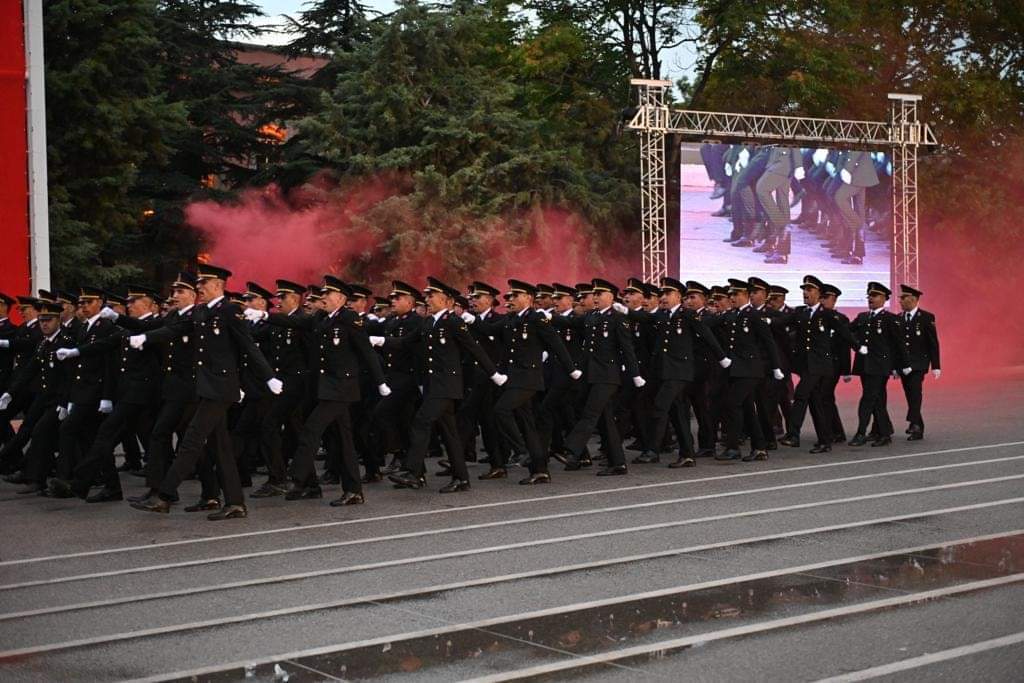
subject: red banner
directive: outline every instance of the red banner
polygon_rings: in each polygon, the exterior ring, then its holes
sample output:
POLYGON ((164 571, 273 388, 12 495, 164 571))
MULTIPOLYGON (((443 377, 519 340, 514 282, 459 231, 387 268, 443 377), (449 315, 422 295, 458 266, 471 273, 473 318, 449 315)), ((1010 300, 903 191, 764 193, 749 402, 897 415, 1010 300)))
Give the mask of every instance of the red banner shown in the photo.
POLYGON ((19 0, 0 1, 0 102, 4 103, 0 109, 0 215, 0 291, 12 296, 29 293, 30 284, 30 242, 28 156, 25 30, 23 14, 23 3, 19 0))

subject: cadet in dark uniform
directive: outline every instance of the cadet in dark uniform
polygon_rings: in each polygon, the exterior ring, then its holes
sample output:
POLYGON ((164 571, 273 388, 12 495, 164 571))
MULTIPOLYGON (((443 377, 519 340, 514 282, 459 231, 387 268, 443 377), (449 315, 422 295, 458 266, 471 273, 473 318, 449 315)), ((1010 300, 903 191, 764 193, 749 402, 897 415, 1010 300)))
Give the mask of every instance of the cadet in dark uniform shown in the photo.
POLYGON ((470 353, 497 386, 502 386, 508 377, 499 373, 487 354, 473 338, 466 324, 451 311, 452 302, 458 291, 431 276, 424 291, 429 314, 422 323, 422 343, 425 347, 425 374, 422 378, 422 402, 413 419, 410 437, 410 446, 404 464, 406 469, 388 477, 400 487, 418 489, 425 485, 424 462, 430 443, 431 429, 436 426, 443 440, 450 463, 452 481, 439 491, 449 493, 468 490, 470 486, 464 455, 455 420, 455 402, 463 398, 462 353, 470 353))
POLYGON ((575 331, 573 325, 561 324, 560 318, 579 318, 581 314, 574 311, 575 288, 559 283, 553 283, 553 301, 555 308, 552 314, 552 324, 573 361, 572 367, 564 367, 558 358, 549 356, 544 364, 552 366, 551 379, 537 413, 536 425, 541 441, 541 447, 551 455, 564 463, 564 456, 560 455, 564 437, 576 422, 576 407, 580 400, 581 390, 585 388, 585 384, 573 380, 570 376, 572 369, 581 367, 584 359, 581 334, 575 331))
POLYGON ((22 368, 4 394, 0 398, 0 409, 4 409, 13 397, 31 383, 39 387, 21 428, 27 432, 19 445, 13 441, 4 446, 4 460, 20 458, 23 447, 30 443, 23 471, 27 486, 16 493, 42 495, 46 494, 46 481, 54 462, 54 454, 57 450, 60 421, 67 416, 68 371, 66 365, 56 359, 56 350, 73 342, 60 324, 60 305, 39 303, 37 324, 43 337, 36 351, 22 368), (7 452, 16 448, 20 451, 16 456, 7 452))
POLYGON ((858 407, 858 430, 848 445, 861 446, 867 443, 867 429, 873 417, 877 436, 871 446, 883 446, 891 443, 894 430, 887 409, 887 383, 894 370, 900 368, 904 375, 909 373, 900 325, 897 317, 883 308, 892 291, 880 283, 870 282, 867 289, 869 311, 859 314, 851 324, 851 331, 858 345, 853 372, 861 377, 862 394, 858 407))
MULTIPOLYGON (((10 367, 9 382, 27 364, 37 348, 42 336, 36 320, 41 302, 34 297, 18 296, 17 300, 23 323, 19 326, 13 326, 8 319, 6 327, 7 336, 0 336, 0 359, 6 357, 10 367)), ((6 409, 0 411, 0 443, 5 443, 15 436, 10 424, 12 419, 30 406, 39 387, 34 382, 22 387, 18 394, 12 394, 12 399, 6 409)), ((20 458, 15 462, 8 461, 0 463, 4 472, 12 472, 20 463, 20 458)), ((17 483, 21 483, 20 477, 17 483)))
MULTIPOLYGON (((240 399, 239 358, 243 353, 248 356, 254 370, 273 393, 281 393, 282 383, 277 379, 253 340, 237 305, 225 301, 225 283, 231 273, 226 269, 204 263, 197 270, 197 289, 203 300, 188 319, 181 318, 152 332, 130 337, 132 348, 141 348, 147 343, 161 343, 188 336, 194 338, 198 402, 192 418, 179 444, 177 456, 160 485, 158 497, 131 504, 134 508, 146 511, 166 513, 175 499, 180 482, 190 475, 205 452, 207 439, 211 437, 225 497, 224 507, 208 515, 208 520, 215 521, 248 516, 226 420, 227 410, 240 399)), ((217 509, 219 501, 209 501, 209 510, 217 509)))
POLYGON ((635 387, 643 387, 647 382, 641 377, 626 316, 612 308, 619 290, 616 286, 604 279, 593 279, 591 286, 596 310, 576 323, 577 331, 582 331, 586 366, 584 372, 588 387, 587 396, 578 420, 570 433, 566 436, 562 454, 567 459, 566 470, 577 470, 585 465, 584 456, 586 445, 599 422, 602 424, 602 435, 608 454, 608 466, 598 472, 598 476, 621 475, 628 473, 621 442, 613 411, 613 400, 621 384, 622 376, 621 366, 625 365, 635 387))
MULTIPOLYGON (((300 327, 270 324, 262 349, 275 374, 283 383, 282 393, 271 396, 268 410, 259 426, 260 451, 268 469, 268 480, 249 495, 255 498, 283 495, 287 487, 286 460, 283 450, 283 433, 288 432, 296 435, 301 432, 302 424, 301 408, 306 398, 310 381, 310 354, 312 347, 312 332, 300 327)), ((270 316, 271 321, 278 315, 299 320, 311 318, 301 307, 304 287, 294 282, 278 279, 276 283, 276 293, 279 303, 277 312, 270 316)))
POLYGON ((791 364, 789 352, 789 340, 786 325, 789 316, 769 307, 767 303, 770 284, 758 277, 750 277, 748 280, 751 306, 768 326, 778 352, 778 367, 784 376, 779 380, 766 371, 764 381, 759 384, 755 390, 755 402, 759 421, 766 440, 766 450, 777 450, 776 435, 774 429, 774 420, 779 410, 780 401, 786 389, 785 381, 791 372, 791 364))
POLYGON ((922 402, 922 389, 924 377, 930 369, 935 380, 941 376, 939 345, 934 314, 918 307, 922 291, 901 283, 900 303, 902 311, 903 347, 911 372, 901 374, 901 380, 908 406, 907 419, 909 424, 907 432, 911 441, 923 439, 924 423, 921 410, 922 402))
MULTIPOLYGON (((714 455, 716 427, 712 422, 712 412, 710 403, 711 381, 716 374, 726 372, 718 363, 710 343, 698 337, 694 341, 695 364, 694 371, 694 380, 690 382, 684 392, 684 396, 697 424, 697 457, 708 457, 714 455)), ((712 293, 711 289, 696 281, 687 281, 684 300, 688 309, 694 312, 695 317, 710 328, 713 334, 717 316, 707 305, 712 293)), ((673 462, 670 467, 677 466, 673 462)), ((716 334, 715 341, 719 341, 716 334)))
POLYGON ((724 411, 726 429, 725 450, 715 458, 721 460, 735 460, 741 458, 739 447, 740 433, 745 422, 751 441, 751 453, 742 457, 743 461, 767 460, 767 443, 755 407, 754 393, 757 386, 765 381, 767 376, 766 360, 770 364, 772 377, 777 380, 782 378, 779 355, 768 325, 760 314, 751 307, 749 295, 750 282, 730 278, 729 294, 733 307, 721 317, 719 325, 724 341, 723 346, 731 361, 724 411))
MULTIPOLYGON (((831 431, 833 435, 833 443, 845 443, 847 439, 845 429, 836 402, 835 393, 838 382, 842 378, 847 382, 852 379, 851 374, 852 370, 850 356, 851 346, 844 337, 837 335, 832 338, 832 348, 834 363, 834 371, 824 396, 825 402, 823 410, 824 414, 822 419, 831 420, 831 431)), ((836 308, 838 298, 843 292, 833 284, 823 283, 821 287, 821 305, 827 309, 834 311, 837 318, 837 323, 849 329, 850 322, 847 316, 836 308)))
MULTIPOLYGON (((706 344, 713 358, 721 367, 726 368, 731 364, 708 326, 699 319, 694 311, 683 306, 683 297, 688 288, 674 278, 666 277, 660 281, 661 309, 647 315, 653 328, 653 342, 650 363, 650 378, 656 387, 650 435, 653 444, 661 444, 664 440, 673 409, 682 414, 677 422, 679 450, 678 459, 672 464, 679 468, 695 466, 693 443, 687 416, 681 409, 698 372, 698 367, 703 361, 696 351, 697 339, 706 344)), ((658 462, 657 453, 648 453, 645 462, 658 462)))
MULTIPOLYGON (((535 427, 533 400, 536 394, 544 391, 543 356, 545 352, 556 358, 575 381, 583 374, 574 367, 573 361, 558 335, 551 326, 549 315, 534 308, 534 301, 537 291, 533 285, 511 278, 506 299, 509 315, 497 323, 487 323, 468 313, 463 315, 463 320, 473 328, 481 328, 484 334, 496 335, 507 352, 500 366, 508 378, 494 406, 494 413, 499 432, 504 440, 511 443, 522 441, 530 458, 529 465, 530 475, 519 482, 525 485, 549 483, 548 456, 535 427)), ((480 476, 481 480, 506 477, 505 464, 492 459, 490 471, 480 476)))
MULTIPOLYGON (((133 439, 137 430, 149 436, 153 422, 153 406, 160 389, 160 358, 158 348, 133 349, 128 340, 129 331, 118 327, 116 332, 74 348, 58 349, 56 353, 58 360, 96 355, 111 356, 114 378, 113 409, 100 426, 91 447, 84 458, 74 466, 73 479, 54 478, 50 483, 51 493, 56 497, 78 496, 91 503, 118 501, 124 499, 114 459, 114 448, 124 434, 133 439), (89 496, 89 488, 100 477, 104 482, 103 489, 89 496)), ((151 331, 161 326, 161 321, 151 312, 152 304, 159 296, 149 289, 132 285, 128 290, 129 306, 132 310, 133 329, 140 332, 151 331)), ((101 311, 100 315, 108 319, 119 319, 112 311, 108 313, 101 311)))
POLYGON ((809 407, 817 434, 817 440, 810 452, 817 454, 831 451, 833 441, 832 422, 826 395, 832 387, 835 374, 834 338, 839 337, 848 345, 853 345, 854 341, 846 325, 835 312, 822 306, 820 300, 823 283, 816 277, 809 275, 804 277, 802 285, 804 305, 796 308, 790 318, 789 324, 795 329, 797 342, 794 366, 800 377, 788 422, 789 432, 779 443, 792 447, 800 447, 800 431, 809 407))
MULTIPOLYGON (((354 441, 351 418, 351 405, 360 400, 360 368, 366 366, 380 396, 390 395, 378 357, 372 350, 363 320, 345 305, 351 292, 348 286, 337 277, 325 274, 322 289, 328 314, 320 320, 275 314, 269 317, 270 324, 311 331, 319 342, 317 404, 304 423, 295 455, 292 474, 293 485, 285 495, 286 500, 318 498, 323 496, 315 471, 315 457, 321 438, 330 425, 337 424, 340 444, 340 476, 343 492, 341 497, 331 502, 332 506, 360 504, 365 501, 354 441)), ((252 310, 245 312, 250 320, 268 319, 267 314, 252 310)))
POLYGON ((370 345, 376 347, 381 355, 385 380, 391 390, 391 395, 382 398, 373 408, 372 431, 370 453, 366 455, 364 484, 381 481, 387 452, 405 452, 409 446, 408 431, 403 427, 411 423, 419 396, 416 373, 424 321, 414 310, 418 293, 413 286, 395 279, 389 298, 391 314, 388 318, 368 323, 370 345))

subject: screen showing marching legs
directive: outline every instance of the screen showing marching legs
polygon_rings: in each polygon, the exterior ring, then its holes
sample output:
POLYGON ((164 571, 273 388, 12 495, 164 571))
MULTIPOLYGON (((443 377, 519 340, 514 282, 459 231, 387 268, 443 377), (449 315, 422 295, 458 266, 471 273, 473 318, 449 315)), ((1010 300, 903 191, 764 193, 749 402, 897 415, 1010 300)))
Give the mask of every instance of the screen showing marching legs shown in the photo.
POLYGON ((790 290, 791 304, 801 304, 799 285, 804 274, 813 273, 848 291, 862 290, 869 281, 890 282, 892 225, 891 159, 883 152, 818 148, 796 148, 768 145, 736 145, 708 143, 683 147, 681 175, 680 272, 684 277, 715 283, 755 274, 790 290))

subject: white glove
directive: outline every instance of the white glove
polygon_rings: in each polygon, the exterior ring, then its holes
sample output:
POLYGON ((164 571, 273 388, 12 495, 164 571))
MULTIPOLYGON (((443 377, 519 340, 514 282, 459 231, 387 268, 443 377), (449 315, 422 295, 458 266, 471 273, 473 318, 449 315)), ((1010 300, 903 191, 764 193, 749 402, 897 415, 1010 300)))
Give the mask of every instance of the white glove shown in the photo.
POLYGON ((552 315, 550 311, 546 309, 538 309, 538 310, 545 318, 545 319, 550 321, 552 319, 552 315))
POLYGON ((733 172, 732 166, 730 163, 726 162, 724 165, 724 170, 725 174, 727 177, 731 177, 733 172))
POLYGON ((646 382, 642 376, 636 376, 632 378, 633 383, 636 388, 641 388, 645 386, 646 382))
POLYGON ((372 313, 370 313, 366 315, 367 319, 373 322, 378 322, 382 319, 380 317, 372 313))
POLYGON ((12 395, 5 392, 0 398, 0 411, 5 410, 10 404, 12 400, 12 395))
POLYGON ((863 345, 859 347, 858 352, 861 355, 868 355, 869 351, 867 345, 863 345))
POLYGON ((0 339, 0 348, 9 348, 10 346, 10 340, 4 339, 0 339))
POLYGON ((499 387, 503 385, 508 379, 507 375, 501 374, 499 371, 490 376, 491 381, 495 383, 499 387))
POLYGON ((848 184, 852 183, 852 176, 848 170, 843 169, 839 172, 843 183, 848 184))
POLYGON ((848 383, 853 380, 851 375, 846 375, 842 377, 842 379, 844 383, 848 383))
POLYGON ((68 409, 63 406, 58 406, 57 409, 58 421, 62 421, 66 419, 68 415, 68 409))
POLYGON ((546 360, 550 357, 547 351, 542 351, 542 363, 548 361, 546 360))
POLYGON ((827 171, 830 176, 835 176, 835 166, 833 162, 827 161, 825 165, 827 171))
POLYGON ((237 402, 237 403, 241 403, 243 402, 245 397, 245 393, 244 390, 240 389, 239 392, 239 396, 240 396, 237 402))
POLYGON ((129 337, 129 341, 131 348, 138 350, 138 349, 142 349, 146 341, 146 337, 145 333, 140 335, 134 335, 129 337))
POLYGON ((467 324, 472 324, 477 319, 474 315, 468 312, 463 312, 461 316, 462 320, 467 324))
POLYGON ((379 347, 384 345, 385 341, 385 337, 381 336, 375 336, 371 335, 369 338, 370 343, 372 347, 379 347))
POLYGON ((243 316, 250 322, 259 322, 265 320, 268 316, 268 312, 253 308, 248 308, 243 311, 243 316))
POLYGON ((732 362, 731 358, 725 357, 719 361, 719 365, 724 369, 730 368, 732 362))
POLYGON ((392 393, 390 388, 387 383, 383 383, 378 386, 378 392, 381 397, 387 397, 392 393))
POLYGON ((812 155, 812 160, 815 165, 820 165, 826 161, 828 156, 828 149, 818 148, 812 155))
POLYGON ((418 389, 421 396, 424 394, 424 386, 422 385, 418 385, 418 389))
POLYGON ((737 163, 737 167, 742 168, 747 166, 750 157, 750 153, 748 149, 742 149, 739 153, 737 163))
POLYGON ((582 371, 578 369, 574 370, 570 374, 571 379, 576 380, 580 379, 582 376, 582 371))
POLYGON ((778 380, 782 380, 784 377, 784 375, 780 368, 775 368, 772 372, 774 379, 778 380))
POLYGON ((101 400, 99 405, 98 412, 105 414, 110 414, 113 410, 113 405, 112 401, 107 399, 101 400))
POLYGON ((63 361, 69 358, 74 358, 79 356, 81 354, 77 348, 60 348, 56 350, 55 355, 58 361, 63 361))
POLYGON ((629 309, 624 305, 615 301, 612 305, 613 309, 620 313, 625 314, 629 314, 629 309))
POLYGON ((108 306, 104 306, 99 313, 100 317, 111 321, 115 321, 119 318, 119 314, 109 307, 108 306))
POLYGON ((68 403, 67 405, 66 412, 69 416, 71 413, 74 405, 73 403, 68 403))
POLYGON ((909 375, 913 370, 911 367, 904 367, 906 368, 902 368, 901 373, 905 376, 909 375))
POLYGON ((938 380, 941 376, 941 369, 933 369, 932 372, 934 379, 938 380))
POLYGON ((283 383, 279 378, 273 377, 267 380, 266 384, 272 394, 278 395, 282 393, 283 389, 283 383))
POLYGON ((806 175, 805 169, 801 165, 794 170, 794 178, 798 180, 803 180, 806 175))

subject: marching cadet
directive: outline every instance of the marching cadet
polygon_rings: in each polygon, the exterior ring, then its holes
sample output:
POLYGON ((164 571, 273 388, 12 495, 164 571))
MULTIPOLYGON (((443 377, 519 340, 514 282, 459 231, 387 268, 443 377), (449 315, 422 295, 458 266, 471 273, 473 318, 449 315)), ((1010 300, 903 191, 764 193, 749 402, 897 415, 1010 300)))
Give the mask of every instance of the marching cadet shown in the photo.
MULTIPOLYGON (((37 348, 42 336, 37 320, 38 312, 42 302, 34 297, 18 296, 17 301, 23 322, 20 326, 9 326, 7 337, 0 337, 0 358, 7 356, 11 365, 11 379, 27 364, 37 348)), ((11 420, 30 406, 38 389, 36 384, 30 383, 14 396, 5 410, 0 411, 0 420, 3 426, 0 432, 0 442, 5 443, 15 435, 10 425, 11 420)), ((20 457, 17 462, 2 462, 0 465, 5 473, 11 473, 20 462, 20 457)), ((25 483, 21 477, 15 477, 14 483, 25 483)))
POLYGON ((729 376, 724 408, 726 429, 725 450, 715 457, 719 460, 741 460, 739 448, 740 433, 745 422, 751 441, 751 452, 741 458, 745 462, 768 459, 766 439, 756 412, 754 394, 757 386, 767 378, 766 360, 770 364, 772 377, 777 380, 782 379, 779 354, 768 325, 750 303, 750 283, 744 280, 729 279, 729 292, 732 309, 722 315, 719 325, 724 341, 723 346, 732 363, 728 370, 729 376))
MULTIPOLYGON (((372 410, 380 397, 368 368, 360 365, 360 400, 352 406, 353 436, 357 454, 361 460, 365 460, 370 449, 370 433, 372 426, 372 410)), ((367 324, 373 321, 368 317, 371 313, 373 295, 371 289, 364 285, 356 283, 347 283, 352 295, 346 306, 357 315, 362 324, 363 330, 368 332, 367 324)), ((332 469, 336 470, 340 467, 336 464, 332 469)))
POLYGON ((786 304, 786 297, 790 291, 781 285, 769 285, 767 306, 781 316, 781 325, 773 326, 772 331, 783 360, 783 371, 785 376, 779 388, 778 401, 779 408, 772 416, 772 425, 776 434, 783 435, 788 432, 788 421, 791 410, 794 392, 794 386, 792 374, 794 347, 794 332, 788 321, 794 309, 786 304))
MULTIPOLYGON (((721 368, 714 355, 710 341, 697 337, 693 340, 695 358, 694 379, 687 387, 684 396, 697 424, 697 444, 696 457, 714 456, 716 428, 711 419, 711 407, 709 401, 711 382, 716 373, 724 373, 725 369, 721 368)), ((691 280, 685 283, 686 288, 684 302, 687 308, 692 311, 697 319, 712 329, 717 321, 717 316, 708 304, 712 294, 711 289, 696 281, 691 280)), ((670 467, 677 466, 673 462, 670 467)), ((716 334, 715 341, 719 342, 716 334)))
MULTIPOLYGON (((283 449, 284 433, 292 439, 302 430, 301 409, 309 390, 310 376, 310 360, 314 353, 312 334, 309 330, 298 327, 269 324, 262 349, 275 374, 283 383, 282 393, 275 395, 271 394, 269 408, 259 427, 260 452, 268 470, 268 480, 249 495, 254 498, 271 497, 285 494, 287 487, 286 460, 283 449)), ((275 282, 279 310, 274 314, 297 320, 311 319, 301 306, 304 287, 294 282, 280 279, 275 282)))
MULTIPOLYGON (((653 389, 650 384, 639 390, 625 381, 616 397, 618 425, 626 427, 625 432, 633 432, 634 440, 625 448, 641 451, 641 455, 633 459, 633 463, 657 462, 649 459, 652 452, 656 455, 664 444, 651 442, 649 430, 652 423, 653 407, 653 389)), ((642 279, 634 277, 628 279, 626 287, 622 291, 622 303, 615 303, 615 309, 626 317, 633 340, 633 345, 641 376, 645 375, 653 349, 653 321, 645 306, 648 286, 642 279)))
POLYGON ((903 347, 911 372, 902 374, 900 378, 908 405, 907 420, 909 424, 907 431, 909 441, 922 440, 924 431, 924 423, 921 410, 922 402, 922 387, 925 374, 930 370, 936 380, 941 376, 939 349, 935 315, 918 307, 922 291, 901 283, 900 303, 902 311, 903 347))
MULTIPOLYGON (((468 312, 461 317, 471 328, 481 328, 485 335, 495 334, 506 351, 500 365, 508 379, 494 406, 495 421, 502 438, 508 443, 523 442, 529 457, 529 475, 518 483, 525 485, 549 483, 548 456, 535 427, 533 400, 536 394, 544 391, 543 354, 547 353, 556 358, 573 380, 577 380, 582 374, 575 366, 572 358, 550 323, 550 315, 534 306, 538 290, 531 284, 510 278, 505 302, 510 313, 501 321, 489 323, 479 320, 468 312)), ((507 477, 507 472, 502 462, 492 459, 490 470, 479 479, 494 479, 507 477)))
MULTIPOLYGON (((148 438, 153 422, 152 410, 160 389, 160 356, 157 348, 135 349, 130 346, 127 329, 119 326, 114 333, 76 347, 58 349, 54 354, 59 361, 95 355, 109 357, 113 373, 112 410, 99 426, 94 441, 83 459, 75 464, 72 479, 56 478, 50 481, 51 496, 62 498, 77 496, 91 503, 119 501, 124 498, 114 459, 114 449, 123 436, 134 439, 137 430, 148 438), (89 495, 90 487, 98 478, 104 481, 102 489, 95 494, 89 495)), ((152 312, 152 305, 159 296, 148 288, 132 285, 128 287, 127 305, 130 319, 135 320, 134 331, 156 330, 162 323, 152 312)), ((112 321, 121 319, 107 308, 99 313, 102 317, 112 321)))
POLYGON ((578 420, 565 439, 561 455, 567 459, 566 470, 575 470, 592 465, 585 451, 587 442, 600 421, 602 428, 602 435, 608 454, 608 465, 597 472, 598 476, 625 475, 627 471, 621 439, 614 419, 613 400, 621 385, 623 364, 635 387, 640 388, 646 384, 640 373, 626 316, 612 308, 619 289, 607 280, 597 278, 588 286, 594 302, 594 312, 576 321, 568 321, 563 318, 561 324, 573 324, 578 333, 582 331, 586 362, 585 374, 588 387, 587 395, 578 420))
MULTIPOLYGON (((0 391, 7 392, 13 377, 13 355, 9 347, 10 341, 18 328, 9 318, 9 309, 17 303, 12 297, 0 292, 0 343, 7 342, 4 348, 0 349, 0 391)), ((15 435, 6 411, 0 408, 0 449, 15 435)), ((0 462, 5 462, 1 457, 0 462)))
POLYGON ((779 358, 779 368, 783 374, 782 379, 776 379, 766 372, 764 381, 760 383, 755 391, 755 402, 762 431, 766 440, 766 450, 777 450, 777 444, 773 418, 778 414, 780 402, 785 390, 785 382, 791 371, 788 334, 786 327, 787 315, 767 306, 770 284, 758 277, 748 277, 751 308, 762 317, 774 339, 779 358))
POLYGON ((60 317, 62 326, 72 339, 76 338, 82 321, 77 315, 77 299, 75 295, 69 292, 62 290, 58 290, 54 292, 56 301, 62 308, 60 317))
POLYGON ((203 263, 197 270, 197 289, 202 302, 188 319, 181 318, 154 331, 132 336, 129 341, 133 349, 141 349, 148 343, 162 343, 194 336, 197 399, 196 409, 179 443, 177 455, 159 487, 158 497, 131 504, 133 508, 151 512, 167 513, 176 497, 179 484, 193 472, 205 452, 208 438, 212 438, 212 445, 223 486, 225 499, 223 507, 217 499, 206 501, 206 509, 215 511, 206 517, 211 521, 247 517, 247 511, 226 420, 228 409, 240 399, 239 355, 247 355, 254 371, 274 394, 282 392, 282 382, 277 379, 253 340, 237 305, 225 300, 225 284, 231 273, 228 269, 203 263))
POLYGON ((418 354, 423 328, 423 319, 415 313, 417 288, 395 279, 389 296, 391 316, 368 324, 369 341, 381 354, 385 381, 391 390, 390 395, 381 398, 374 407, 371 419, 372 431, 370 450, 364 457, 365 472, 363 483, 381 482, 387 452, 406 452, 409 446, 408 431, 400 427, 411 423, 419 396, 416 379, 418 354))
MULTIPOLYGON (((252 485, 251 476, 258 460, 268 463, 267 443, 262 439, 262 432, 275 397, 252 369, 248 358, 243 355, 240 359, 240 383, 243 396, 241 403, 232 409, 234 421, 230 427, 234 451, 243 487, 252 485)), ((248 281, 245 292, 240 294, 236 302, 244 311, 250 309, 268 311, 274 294, 254 281, 248 281)), ((269 352, 271 328, 265 321, 249 322, 252 339, 274 369, 274 363, 269 352)), ((275 376, 281 379, 279 372, 275 369, 275 376)))
MULTIPOLYGON (((835 391, 841 377, 846 383, 852 379, 852 371, 850 354, 852 347, 843 336, 837 335, 832 338, 832 349, 834 364, 834 370, 824 395, 823 419, 831 421, 831 430, 834 444, 847 442, 846 432, 838 408, 835 396, 835 391)), ((832 284, 824 283, 820 287, 821 295, 821 304, 824 308, 834 311, 839 324, 849 329, 850 322, 848 317, 837 309, 837 302, 842 293, 839 288, 832 284)))
POLYGON ((59 424, 67 415, 68 367, 56 359, 57 349, 73 342, 60 321, 61 305, 56 303, 39 303, 37 321, 43 340, 0 399, 0 410, 6 408, 13 398, 29 384, 35 384, 39 387, 20 430, 27 432, 20 445, 10 441, 4 448, 6 460, 14 457, 7 454, 8 449, 18 448, 19 452, 29 443, 29 449, 25 461, 24 476, 27 486, 16 493, 42 495, 46 494, 46 478, 50 473, 58 446, 59 424))
MULTIPOLYGON (((649 365, 651 379, 656 388, 653 404, 652 425, 650 432, 651 443, 660 445, 664 441, 670 419, 670 412, 675 410, 682 414, 675 422, 678 433, 679 455, 672 467, 691 467, 695 465, 693 442, 690 432, 688 416, 681 409, 698 372, 698 367, 703 361, 696 349, 697 339, 706 344, 715 361, 726 370, 731 364, 708 326, 700 320, 693 310, 683 305, 683 297, 689 288, 674 278, 664 277, 660 280, 661 308, 646 316, 652 327, 652 351, 649 365)), ((658 462, 659 458, 656 452, 642 453, 639 462, 658 462)))
POLYGON ((830 452, 833 441, 832 422, 826 394, 834 385, 832 381, 835 374, 834 340, 837 336, 850 346, 854 341, 847 326, 835 312, 823 306, 820 301, 823 283, 813 275, 808 275, 803 278, 802 286, 804 305, 796 308, 790 317, 789 323, 795 330, 797 344, 795 349, 794 368, 800 376, 790 414, 787 420, 789 431, 779 442, 785 446, 800 447, 800 432, 809 407, 818 439, 810 452, 815 454, 830 452))
POLYGON ((423 292, 430 315, 422 323, 422 348, 425 344, 425 372, 421 384, 422 401, 412 422, 409 447, 404 464, 406 469, 388 476, 399 487, 418 489, 425 486, 424 462, 430 443, 431 429, 436 426, 443 440, 450 464, 452 481, 440 489, 441 494, 465 491, 471 487, 455 419, 455 402, 464 398, 464 389, 462 367, 462 353, 471 353, 495 385, 502 386, 508 377, 499 373, 487 354, 473 338, 464 322, 451 311, 452 304, 459 291, 430 276, 423 292))
POLYGON ((337 425, 339 436, 341 497, 331 502, 332 507, 365 503, 352 429, 351 406, 360 400, 360 368, 366 366, 379 394, 386 397, 391 393, 383 374, 378 356, 372 350, 363 320, 357 313, 345 307, 351 293, 348 285, 335 276, 325 275, 322 288, 327 315, 321 320, 266 313, 251 309, 244 314, 249 321, 268 320, 271 324, 312 331, 318 341, 318 361, 317 404, 304 422, 294 458, 292 477, 293 485, 285 494, 285 500, 322 498, 322 492, 316 475, 315 457, 322 436, 331 424, 337 425))
MULTIPOLYGON (((466 393, 457 410, 456 417, 461 442, 466 449, 467 457, 472 452, 475 459, 475 444, 478 424, 484 448, 488 454, 491 470, 504 472, 511 452, 526 453, 526 448, 521 439, 510 444, 502 438, 493 410, 497 399, 497 388, 470 353, 463 356, 466 393)), ((469 326, 471 335, 484 350, 496 367, 503 360, 505 349, 497 333, 504 323, 505 316, 496 311, 500 290, 486 283, 475 280, 469 287, 469 314, 478 324, 469 326)))
POLYGON ((872 417, 877 435, 871 446, 885 446, 892 442, 893 427, 887 409, 887 381, 897 367, 905 375, 911 374, 912 368, 908 367, 899 319, 883 308, 891 295, 891 290, 878 282, 870 282, 867 287, 868 311, 860 313, 851 324, 851 330, 858 346, 854 362, 853 372, 861 377, 862 394, 858 407, 858 426, 856 434, 849 442, 849 446, 863 446, 868 440, 866 434, 872 417))
POLYGON ((114 378, 115 358, 108 352, 111 347, 101 341, 119 332, 117 326, 103 315, 104 293, 97 287, 81 287, 78 301, 80 310, 85 319, 74 342, 76 348, 88 347, 87 354, 76 356, 70 355, 61 361, 69 364, 70 384, 68 396, 67 416, 61 423, 59 433, 60 455, 57 462, 57 483, 55 492, 66 497, 73 494, 65 484, 72 478, 75 468, 91 447, 101 422, 113 409, 114 378))
POLYGON ((576 409, 583 384, 570 378, 571 369, 581 367, 583 359, 582 335, 575 332, 572 325, 563 325, 554 321, 554 317, 569 318, 582 316, 575 309, 576 289, 558 282, 552 284, 554 309, 552 326, 558 334, 573 362, 572 366, 563 366, 561 360, 550 355, 544 363, 553 367, 547 390, 537 412, 536 424, 543 450, 565 464, 560 455, 564 437, 576 422, 576 409))
MULTIPOLYGON (((173 337, 162 344, 156 344, 162 354, 160 405, 153 422, 148 444, 145 471, 146 493, 128 498, 129 503, 156 502, 159 496, 159 487, 169 468, 174 454, 173 439, 175 434, 182 436, 191 420, 197 404, 196 386, 195 337, 187 335, 173 337)), ((195 310, 197 278, 192 272, 184 271, 179 273, 171 285, 171 309, 161 320, 161 325, 171 327, 190 323, 195 310)), ((218 499, 220 488, 213 465, 204 459, 197 470, 202 487, 200 498, 201 505, 187 507, 185 511, 200 511, 205 509, 205 502, 218 499)), ((133 318, 123 319, 118 317, 118 324, 138 333, 137 323, 133 318)))

